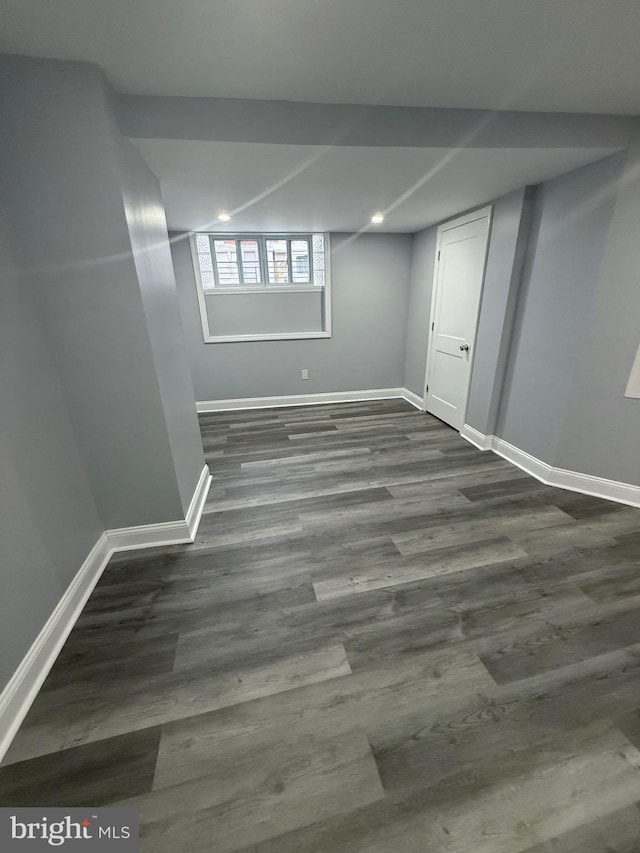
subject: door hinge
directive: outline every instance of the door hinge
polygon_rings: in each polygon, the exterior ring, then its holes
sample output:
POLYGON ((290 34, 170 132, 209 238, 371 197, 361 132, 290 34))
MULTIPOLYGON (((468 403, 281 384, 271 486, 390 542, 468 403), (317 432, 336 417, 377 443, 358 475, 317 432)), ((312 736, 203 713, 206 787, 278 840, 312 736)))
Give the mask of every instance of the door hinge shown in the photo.
POLYGON ((441 255, 440 251, 438 251, 437 259, 439 262, 440 258, 440 253, 441 255))
POLYGON ((434 325, 435 325, 433 321, 431 325, 431 330, 434 330, 434 325))
POLYGON ((427 394, 429 390, 429 386, 427 384, 426 389, 427 394))

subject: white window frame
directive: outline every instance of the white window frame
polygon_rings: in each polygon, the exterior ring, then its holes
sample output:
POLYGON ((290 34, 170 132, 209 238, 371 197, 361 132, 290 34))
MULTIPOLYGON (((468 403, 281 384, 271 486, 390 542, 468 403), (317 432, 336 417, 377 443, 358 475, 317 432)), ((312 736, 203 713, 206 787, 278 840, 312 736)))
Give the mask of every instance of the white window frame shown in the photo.
MULTIPOLYGON (((197 245, 197 237, 206 234, 211 239, 257 240, 259 242, 274 239, 293 240, 311 238, 313 233, 321 232, 248 233, 189 232, 189 239, 204 343, 226 343, 252 341, 293 340, 332 338, 331 281, 330 246, 330 234, 323 231, 324 243, 324 285, 317 285, 310 283, 279 285, 267 284, 266 254, 260 253, 261 261, 261 274, 264 283, 253 286, 239 285, 219 286, 205 289, 202 282, 197 245), (323 302, 324 330, 309 332, 262 333, 244 335, 215 335, 210 332, 206 299, 227 298, 241 298, 250 294, 293 293, 305 293, 321 293, 323 302)), ((313 274, 312 244, 310 244, 310 277, 313 274)))

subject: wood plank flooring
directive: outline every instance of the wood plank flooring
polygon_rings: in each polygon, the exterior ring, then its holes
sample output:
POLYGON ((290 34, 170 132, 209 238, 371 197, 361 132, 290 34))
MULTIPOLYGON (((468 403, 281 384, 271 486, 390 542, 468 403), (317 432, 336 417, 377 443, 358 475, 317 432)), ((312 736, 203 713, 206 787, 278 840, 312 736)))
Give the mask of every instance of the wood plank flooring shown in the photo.
POLYGON ((196 543, 117 555, 109 564, 0 768, 0 806, 132 805, 141 811, 142 851, 185 853, 339 851, 376 853, 640 853, 640 510, 544 486, 495 455, 478 451, 439 421, 399 400, 201 415, 201 431, 213 482, 196 543))

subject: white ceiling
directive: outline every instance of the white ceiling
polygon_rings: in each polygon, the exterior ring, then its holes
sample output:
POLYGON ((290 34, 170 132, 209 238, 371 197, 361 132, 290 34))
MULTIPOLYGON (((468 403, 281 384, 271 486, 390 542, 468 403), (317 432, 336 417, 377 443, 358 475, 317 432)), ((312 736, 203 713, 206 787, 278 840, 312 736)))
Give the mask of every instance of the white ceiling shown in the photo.
POLYGON ((413 232, 525 185, 550 178, 610 154, 612 149, 442 149, 329 147, 167 140, 133 140, 134 144, 160 180, 170 228, 174 230, 292 231, 357 231, 368 226, 372 213, 381 210, 387 213, 383 231, 413 232), (221 209, 233 213, 233 221, 225 226, 215 220, 221 209))
POLYGON ((118 90, 127 93, 297 100, 323 102, 640 114, 640 2, 636 0, 268 0, 27 0, 0 0, 0 51, 98 62, 118 90))

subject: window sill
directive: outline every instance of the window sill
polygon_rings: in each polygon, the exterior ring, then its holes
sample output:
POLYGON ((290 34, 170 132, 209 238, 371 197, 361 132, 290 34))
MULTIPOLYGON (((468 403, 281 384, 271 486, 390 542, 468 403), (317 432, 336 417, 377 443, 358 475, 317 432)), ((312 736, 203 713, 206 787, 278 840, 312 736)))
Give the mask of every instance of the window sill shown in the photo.
POLYGON ((204 338, 204 343, 230 343, 239 342, 262 341, 300 340, 317 339, 324 339, 331 338, 331 332, 325 331, 312 332, 261 334, 226 336, 212 336, 204 338))
POLYGON ((227 288, 218 287, 205 290, 205 296, 241 295, 250 294, 279 293, 323 292, 325 288, 324 285, 307 285, 285 286, 271 286, 253 288, 242 286, 227 288))

